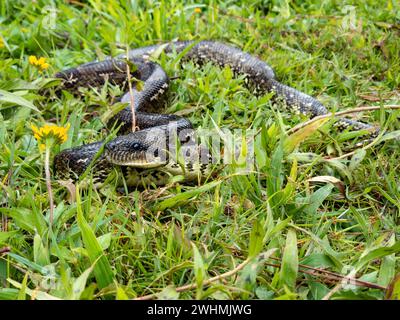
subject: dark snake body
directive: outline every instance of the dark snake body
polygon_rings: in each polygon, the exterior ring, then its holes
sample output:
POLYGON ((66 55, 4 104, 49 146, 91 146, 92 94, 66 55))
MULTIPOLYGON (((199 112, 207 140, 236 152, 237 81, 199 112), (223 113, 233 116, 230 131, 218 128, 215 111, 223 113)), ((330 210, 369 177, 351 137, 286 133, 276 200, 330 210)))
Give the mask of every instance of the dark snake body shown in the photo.
MULTIPOLYGON (((211 41, 203 41, 196 43, 192 41, 179 41, 161 45, 155 45, 136 49, 129 51, 128 56, 122 55, 99 62, 93 62, 57 73, 56 77, 63 79, 63 88, 70 90, 75 90, 79 87, 100 87, 107 82, 126 87, 127 73, 127 58, 138 68, 132 73, 132 77, 143 81, 143 89, 139 90, 133 85, 133 98, 136 120, 136 124, 141 131, 131 132, 132 124, 132 114, 130 105, 112 118, 108 123, 109 127, 119 127, 118 134, 124 134, 104 145, 105 150, 93 164, 95 179, 100 182, 104 180, 115 165, 122 166, 128 184, 135 185, 140 184, 144 177, 149 176, 149 168, 154 168, 150 182, 157 184, 164 184, 167 176, 181 173, 189 180, 207 173, 207 162, 196 166, 190 161, 181 168, 177 163, 171 163, 167 156, 165 161, 151 163, 141 162, 144 152, 147 152, 151 144, 158 143, 159 137, 168 137, 169 127, 172 123, 178 131, 192 128, 191 123, 186 119, 173 115, 165 115, 145 112, 156 107, 163 100, 168 89, 169 79, 163 69, 157 64, 148 60, 152 54, 161 50, 165 52, 180 52, 187 50, 183 58, 202 64, 210 62, 221 67, 229 66, 235 74, 244 75, 247 81, 260 93, 275 92, 274 96, 283 102, 292 113, 303 114, 313 117, 326 114, 327 110, 317 99, 283 84, 276 80, 274 72, 267 63, 234 47, 222 43, 211 41)), ((87 168, 104 143, 97 142, 78 147, 64 150, 56 156, 54 161, 56 174, 61 179, 78 178, 87 168)), ((340 117, 336 124, 342 129, 349 127, 355 130, 367 130, 372 131, 373 127, 367 124, 340 117)), ((130 96, 129 92, 122 97, 121 101, 130 103, 130 96)))

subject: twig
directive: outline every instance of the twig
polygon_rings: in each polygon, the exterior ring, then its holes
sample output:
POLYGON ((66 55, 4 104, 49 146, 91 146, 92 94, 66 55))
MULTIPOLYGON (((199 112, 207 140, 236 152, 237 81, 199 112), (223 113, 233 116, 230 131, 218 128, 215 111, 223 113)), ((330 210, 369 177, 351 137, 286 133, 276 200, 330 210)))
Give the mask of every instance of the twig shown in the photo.
POLYGON ((83 7, 87 6, 87 5, 75 0, 68 0, 68 3, 79 6, 83 7))
POLYGON ((169 77, 169 80, 172 81, 178 79, 180 79, 182 77, 178 75, 174 76, 169 77))
POLYGON ((52 189, 51 184, 50 167, 49 169, 50 163, 50 147, 46 145, 45 162, 45 174, 46 184, 49 196, 50 215, 49 219, 50 223, 50 227, 53 223, 54 211, 54 203, 52 189))
POLYGON ((338 283, 336 286, 323 297, 322 300, 329 300, 331 297, 333 295, 341 289, 343 284, 342 283, 338 283))
MULTIPOLYGON (((326 274, 328 276, 336 279, 337 280, 342 280, 346 278, 347 279, 351 280, 353 284, 370 288, 378 289, 382 290, 386 290, 387 288, 383 286, 373 283, 361 280, 354 278, 350 278, 347 276, 342 275, 331 271, 319 268, 317 268, 302 264, 299 264, 299 267, 307 269, 312 270, 312 272, 305 272, 305 270, 298 270, 301 272, 313 275, 316 275, 316 273, 326 274)), ((280 261, 281 259, 273 257, 270 257, 270 259, 276 260, 280 261)))
POLYGON ((358 278, 349 278, 346 276, 335 273, 327 270, 321 269, 299 264, 300 267, 313 270, 312 275, 313 273, 315 276, 315 272, 320 273, 324 273, 329 276, 341 281, 345 279, 351 280, 354 285, 361 286, 374 289, 386 290, 387 288, 383 286, 373 283, 357 279, 358 278))
MULTIPOLYGON (((127 66, 126 73, 127 71, 128 86, 129 90, 130 102, 132 117, 132 132, 135 132, 136 130, 136 117, 134 103, 134 96, 132 87, 131 78, 130 67, 128 61, 127 60, 126 66, 127 66)), ((129 55, 128 46, 127 48, 126 59, 128 60, 129 55)))
MULTIPOLYGON (((311 270, 299 270, 299 272, 313 276, 323 276, 325 280, 336 281, 343 281, 343 279, 347 279, 353 283, 354 285, 383 290, 387 290, 387 288, 376 284, 354 278, 352 278, 323 269, 317 268, 302 264, 299 264, 299 267, 311 270)), ((207 286, 216 281, 226 278, 235 274, 246 266, 252 259, 246 259, 245 261, 233 269, 227 272, 217 276, 211 278, 203 282, 203 286, 207 286)), ((178 292, 189 291, 197 288, 197 284, 193 283, 179 287, 175 289, 178 292)), ((157 297, 157 293, 138 297, 133 300, 151 300, 157 297)), ((323 298, 327 297, 328 298, 336 292, 342 287, 343 283, 341 282, 331 291, 329 296, 327 295, 323 298)), ((277 268, 281 268, 281 264, 276 264, 272 263, 264 262, 265 265, 270 266, 277 268)), ((280 261, 279 258, 270 257, 271 259, 280 261)))
MULTIPOLYGON (((13 175, 13 171, 14 159, 11 164, 7 174, 1 182, 0 180, 0 187, 4 188, 5 192, 5 200, 4 205, 6 205, 8 203, 9 195, 7 191, 5 186, 8 185, 10 185, 11 181, 12 173, 13 175)), ((6 215, 2 213, 1 216, 1 223, 2 231, 6 232, 8 229, 8 222, 7 217, 6 215)))
MULTIPOLYGON (((214 282, 231 276, 236 274, 239 271, 245 267, 253 258, 249 258, 237 266, 233 269, 225 273, 213 277, 206 280, 202 283, 203 286, 207 286, 214 282)), ((197 284, 195 283, 194 283, 182 286, 175 289, 178 292, 180 292, 192 290, 197 288, 197 284)), ((151 294, 139 297, 134 299, 135 300, 151 300, 157 297, 158 293, 154 294, 151 294)))
POLYGON ((349 114, 362 112, 367 111, 380 110, 381 108, 386 109, 400 109, 400 105, 384 105, 383 107, 379 106, 370 106, 355 108, 334 113, 329 113, 315 117, 294 127, 287 131, 287 134, 291 134, 296 132, 306 126, 317 121, 334 116, 336 117, 339 116, 349 114))
MULTIPOLYGON (((338 160, 346 158, 355 154, 359 149, 357 149, 352 151, 337 157, 333 157, 333 158, 329 156, 326 156, 322 159, 327 160, 338 160)), ((375 140, 361 148, 365 150, 373 146, 376 142, 375 141, 377 140, 375 140)))

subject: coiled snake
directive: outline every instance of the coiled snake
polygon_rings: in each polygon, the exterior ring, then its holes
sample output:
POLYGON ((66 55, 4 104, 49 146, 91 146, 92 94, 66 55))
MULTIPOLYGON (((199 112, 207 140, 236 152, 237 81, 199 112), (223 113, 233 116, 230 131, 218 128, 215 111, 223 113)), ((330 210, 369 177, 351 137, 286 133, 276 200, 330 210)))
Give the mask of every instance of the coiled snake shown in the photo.
MULTIPOLYGON (((168 76, 158 64, 149 60, 152 53, 160 50, 179 53, 185 51, 184 58, 192 60, 200 64, 211 62, 221 67, 229 66, 235 74, 244 75, 249 83, 260 93, 274 92, 276 97, 283 101, 291 112, 304 114, 313 117, 327 113, 327 109, 316 99, 295 89, 280 83, 275 77, 274 71, 267 63, 237 48, 215 41, 179 41, 166 44, 149 46, 128 51, 128 56, 122 55, 102 61, 89 63, 57 73, 55 77, 62 79, 62 87, 68 90, 75 90, 79 87, 99 87, 108 82, 126 87, 127 77, 127 59, 137 67, 131 76, 144 82, 140 91, 135 85, 132 89, 136 123, 140 130, 132 133, 132 113, 130 105, 113 117, 108 123, 109 127, 119 127, 119 136, 106 144, 102 141, 64 150, 55 156, 54 163, 55 172, 59 179, 78 179, 91 163, 93 167, 93 182, 102 182, 116 166, 121 166, 128 185, 137 185, 143 183, 165 184, 169 175, 182 174, 188 181, 209 175, 211 168, 211 157, 207 148, 198 146, 195 152, 188 152, 183 164, 172 157, 168 147, 172 139, 172 132, 176 132, 179 143, 183 145, 193 140, 190 133, 193 126, 187 119, 172 115, 146 113, 164 99, 169 83, 168 76), (104 152, 100 152, 104 144, 104 152)), ((372 126, 364 123, 344 118, 337 119, 337 125, 342 129, 349 127, 355 130, 365 129, 371 131, 372 126)), ((122 97, 121 101, 131 103, 129 92, 122 97)))

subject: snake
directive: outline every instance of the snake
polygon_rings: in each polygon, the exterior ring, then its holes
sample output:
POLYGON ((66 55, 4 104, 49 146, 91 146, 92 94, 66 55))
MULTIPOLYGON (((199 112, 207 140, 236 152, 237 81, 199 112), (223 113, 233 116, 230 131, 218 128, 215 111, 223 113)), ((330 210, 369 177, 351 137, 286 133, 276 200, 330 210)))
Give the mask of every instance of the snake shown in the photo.
MULTIPOLYGON (((158 185, 166 184, 172 176, 181 175, 184 181, 191 181, 211 176, 214 167, 213 158, 207 146, 197 144, 193 134, 193 125, 186 118, 171 114, 163 114, 157 113, 159 106, 165 103, 170 81, 169 77, 160 65, 152 60, 154 55, 160 52, 182 54, 182 62, 191 61, 200 66, 209 63, 222 68, 229 67, 235 75, 243 76, 248 87, 253 89, 254 94, 261 95, 273 92, 273 99, 281 102, 293 114, 302 114, 311 118, 327 114, 328 110, 320 101, 309 95, 278 81, 271 66, 264 61, 232 45, 216 41, 205 40, 201 41, 175 41, 132 49, 115 57, 108 57, 101 61, 94 61, 56 73, 54 77, 61 80, 60 89, 77 92, 80 87, 99 88, 108 83, 119 86, 126 92, 119 101, 129 105, 115 115, 107 122, 107 127, 117 129, 117 137, 109 141, 99 141, 63 150, 54 157, 54 168, 57 178, 61 180, 78 180, 90 167, 92 174, 92 178, 95 183, 103 183, 115 168, 121 169, 127 185, 132 186, 153 184, 158 185), (174 140, 184 151, 185 155, 184 159, 174 157, 169 147, 174 140), (139 130, 132 131, 134 110, 135 125, 139 130), (129 77, 132 84, 129 89, 129 77)), ((340 129, 367 130, 371 136, 378 134, 376 128, 369 124, 346 118, 338 118, 335 125, 340 129)))

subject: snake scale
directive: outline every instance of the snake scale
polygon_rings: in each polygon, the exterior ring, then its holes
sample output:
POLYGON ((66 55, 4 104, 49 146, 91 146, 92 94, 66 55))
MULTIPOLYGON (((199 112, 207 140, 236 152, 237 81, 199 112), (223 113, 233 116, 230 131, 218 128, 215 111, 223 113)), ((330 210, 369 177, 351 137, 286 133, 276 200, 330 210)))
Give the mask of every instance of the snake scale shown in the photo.
MULTIPOLYGON (((70 179, 77 180, 91 164, 95 183, 104 181, 115 166, 120 166, 128 185, 134 185, 153 183, 157 185, 165 184, 170 175, 183 175, 186 180, 192 180, 208 175, 211 169, 211 157, 207 148, 202 147, 186 159, 183 164, 173 159, 165 148, 169 143, 173 130, 179 137, 179 142, 184 144, 193 139, 187 134, 182 137, 180 133, 193 128, 187 119, 173 115, 150 113, 148 111, 157 107, 164 99, 169 86, 169 78, 161 66, 150 60, 152 54, 158 51, 184 53, 182 60, 191 60, 200 65, 210 62, 221 67, 229 66, 235 74, 243 75, 248 83, 259 93, 275 92, 274 97, 282 101, 292 113, 313 117, 326 114, 327 110, 317 99, 279 82, 276 78, 273 69, 265 62, 235 47, 215 41, 176 41, 171 43, 148 46, 131 50, 127 53, 98 62, 92 62, 59 72, 54 77, 62 79, 61 88, 74 91, 80 87, 101 87, 107 82, 127 88, 127 74, 128 60, 137 68, 131 73, 132 77, 141 80, 143 84, 141 90, 135 85, 132 89, 136 123, 139 130, 132 133, 132 109, 130 105, 112 117, 107 126, 111 128, 119 128, 117 137, 107 143, 101 141, 64 150, 55 156, 54 165, 56 175, 59 179, 66 180, 70 179)), ((339 128, 344 129, 350 127, 355 130, 373 130, 371 125, 341 117, 336 123, 339 128)), ((121 98, 121 102, 131 103, 130 93, 128 92, 121 98)))

